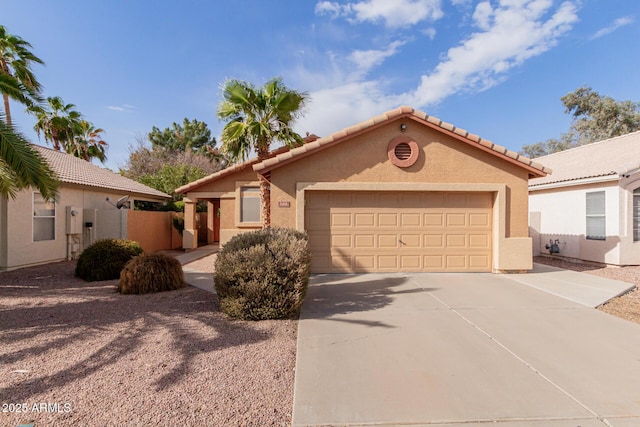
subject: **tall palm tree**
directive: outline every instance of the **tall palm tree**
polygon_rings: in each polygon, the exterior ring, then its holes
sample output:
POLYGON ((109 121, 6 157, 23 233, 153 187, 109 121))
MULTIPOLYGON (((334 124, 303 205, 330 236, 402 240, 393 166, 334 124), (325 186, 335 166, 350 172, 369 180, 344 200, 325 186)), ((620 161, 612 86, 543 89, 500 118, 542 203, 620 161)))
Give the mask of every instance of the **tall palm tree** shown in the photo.
POLYGON ((90 162, 95 157, 103 163, 106 161, 106 150, 108 143, 103 140, 101 135, 105 131, 100 128, 95 128, 93 124, 86 120, 80 120, 75 131, 75 136, 71 145, 65 149, 68 153, 90 162))
POLYGON ((43 64, 45 63, 30 51, 31 44, 19 37, 9 34, 4 26, 0 26, 0 93, 2 93, 4 104, 5 120, 7 124, 11 125, 11 117, 9 101, 10 98, 28 106, 32 106, 41 101, 40 95, 42 87, 31 70, 32 63, 43 64))
POLYGON ((75 104, 64 104, 64 101, 59 97, 48 97, 46 106, 35 105, 28 108, 28 111, 35 115, 37 119, 34 129, 37 132, 38 136, 42 133, 46 141, 53 143, 53 148, 59 151, 63 148, 71 147, 80 121, 82 117, 80 113, 74 110, 75 104))
POLYGON ((17 191, 30 187, 37 188, 45 200, 55 200, 57 193, 58 181, 47 163, 42 157, 24 137, 16 131, 13 126, 5 122, 5 115, 0 112, 0 196, 15 198, 17 191))
MULTIPOLYGON (((223 99, 219 105, 217 112, 218 118, 227 122, 222 131, 222 150, 229 155, 232 160, 245 159, 251 150, 255 150, 259 161, 269 158, 270 147, 273 142, 278 141, 292 147, 302 145, 303 141, 302 137, 292 130, 294 120, 301 115, 305 102, 308 97, 306 93, 288 89, 282 82, 281 78, 272 78, 263 87, 257 88, 251 83, 234 79, 228 81, 223 84, 223 99)), ((261 212, 264 227, 270 227, 270 183, 262 176, 260 182, 261 212)))

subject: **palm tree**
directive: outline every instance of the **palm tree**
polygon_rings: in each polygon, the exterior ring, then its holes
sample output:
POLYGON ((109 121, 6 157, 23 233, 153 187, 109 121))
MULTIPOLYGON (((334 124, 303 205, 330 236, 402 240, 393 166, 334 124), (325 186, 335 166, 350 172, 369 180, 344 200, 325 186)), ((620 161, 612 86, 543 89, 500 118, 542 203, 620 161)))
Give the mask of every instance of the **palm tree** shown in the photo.
POLYGON ((20 37, 9 34, 4 26, 0 26, 0 93, 2 93, 4 102, 5 120, 8 125, 11 125, 11 117, 9 101, 10 98, 28 106, 32 106, 41 101, 40 94, 42 88, 31 69, 32 63, 44 64, 44 62, 30 51, 31 45, 20 37))
POLYGON ((103 163, 106 161, 106 148, 108 144, 102 138, 101 134, 105 131, 100 128, 95 128, 93 124, 86 120, 80 120, 77 125, 76 133, 71 146, 66 148, 67 153, 91 162, 91 159, 96 158, 103 163))
POLYGON ((56 200, 58 181, 47 163, 42 157, 22 135, 17 132, 13 126, 5 122, 5 115, 0 112, 0 196, 15 198, 17 191, 30 187, 37 188, 45 200, 56 200))
POLYGON ((38 105, 29 107, 28 111, 35 115, 37 119, 34 129, 38 135, 43 134, 46 141, 53 143, 53 149, 60 151, 62 147, 68 152, 67 148, 72 146, 82 115, 74 110, 75 104, 64 104, 63 100, 59 97, 47 97, 47 106, 42 106, 38 105))
MULTIPOLYGON (((284 86, 280 78, 273 78, 260 88, 256 88, 253 84, 233 79, 223 83, 223 101, 219 104, 217 112, 218 118, 227 122, 222 131, 222 150, 230 156, 232 160, 245 159, 251 150, 255 150, 259 161, 269 158, 271 144, 277 140, 291 147, 302 145, 303 141, 302 137, 293 131, 292 126, 294 121, 301 113, 308 96, 306 93, 294 91, 284 86)), ((270 227, 270 186, 268 181, 261 175, 260 182, 261 210, 264 227, 270 227)))

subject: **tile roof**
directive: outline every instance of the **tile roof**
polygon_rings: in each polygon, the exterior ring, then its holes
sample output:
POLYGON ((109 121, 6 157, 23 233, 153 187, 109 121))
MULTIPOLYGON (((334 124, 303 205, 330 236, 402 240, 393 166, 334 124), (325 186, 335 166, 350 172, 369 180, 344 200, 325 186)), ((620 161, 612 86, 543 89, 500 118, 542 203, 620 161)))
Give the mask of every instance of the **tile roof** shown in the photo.
POLYGON ((544 177, 530 180, 529 187, 532 189, 544 185, 561 184, 566 185, 572 181, 588 179, 618 179, 623 175, 640 169, 640 131, 581 146, 534 159, 553 169, 554 174, 544 177))
MULTIPOLYGON (((215 181, 223 177, 240 171, 259 162, 257 158, 253 158, 243 162, 231 165, 226 168, 180 187, 175 190, 177 194, 185 194, 211 182, 215 181)), ((279 154, 288 152, 291 148, 287 146, 283 146, 271 151, 270 156, 272 157, 279 154)), ((316 140, 320 137, 314 134, 308 135, 302 139, 305 144, 316 140)))
POLYGON ((39 152, 48 163, 53 171, 62 183, 66 183, 136 194, 156 199, 166 199, 171 197, 171 196, 106 169, 102 168, 84 160, 62 152, 33 144, 32 146, 39 152))
POLYGON ((253 168, 256 172, 263 173, 280 166, 296 160, 300 157, 308 155, 346 140, 353 136, 382 125, 390 121, 402 118, 409 118, 436 129, 455 138, 527 169, 531 176, 544 176, 552 170, 517 153, 495 144, 488 140, 483 139, 451 124, 407 106, 402 106, 327 136, 293 149, 286 153, 277 155, 262 162, 254 164, 253 168))

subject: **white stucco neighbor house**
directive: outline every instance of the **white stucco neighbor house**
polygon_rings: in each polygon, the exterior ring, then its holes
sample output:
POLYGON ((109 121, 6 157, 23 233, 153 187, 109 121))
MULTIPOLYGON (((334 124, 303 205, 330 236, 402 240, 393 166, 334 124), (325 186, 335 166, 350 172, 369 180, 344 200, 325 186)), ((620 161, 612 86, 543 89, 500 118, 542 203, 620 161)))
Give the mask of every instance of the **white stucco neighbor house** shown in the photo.
POLYGON ((615 265, 640 265, 640 131, 620 136, 534 159, 554 171, 551 175, 529 180, 530 231, 534 242, 534 254, 547 253, 552 249, 561 256, 615 265))
POLYGON ((84 248, 97 239, 106 238, 127 238, 127 211, 116 207, 118 200, 122 201, 118 207, 132 207, 135 200, 140 200, 160 202, 170 199, 168 195, 111 171, 65 153, 39 146, 32 145, 48 163, 61 182, 56 202, 45 202, 37 190, 30 189, 20 191, 15 199, 0 197, 0 271, 75 258, 84 248))

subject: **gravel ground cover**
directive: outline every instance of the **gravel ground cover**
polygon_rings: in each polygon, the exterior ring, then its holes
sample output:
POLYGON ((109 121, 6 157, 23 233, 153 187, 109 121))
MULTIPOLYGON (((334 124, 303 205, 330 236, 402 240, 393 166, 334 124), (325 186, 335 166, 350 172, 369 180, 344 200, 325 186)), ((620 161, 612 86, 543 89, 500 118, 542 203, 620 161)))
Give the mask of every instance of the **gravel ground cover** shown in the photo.
POLYGON ((535 257, 533 261, 566 269, 577 271, 626 282, 636 285, 635 289, 602 305, 598 309, 613 315, 636 323, 640 323, 640 291, 638 287, 640 284, 640 266, 614 267, 609 267, 586 263, 578 263, 556 258, 544 257, 535 257))
MULTIPOLYGON (((63 262, 0 274, 0 426, 13 426, 34 421, 36 426, 282 426, 291 424, 297 325, 295 320, 251 322, 231 321, 218 312, 216 295, 192 287, 149 295, 121 295, 115 292, 116 281, 87 283, 72 276, 76 262, 63 262)), ((199 260, 204 267, 208 260, 199 260)))

